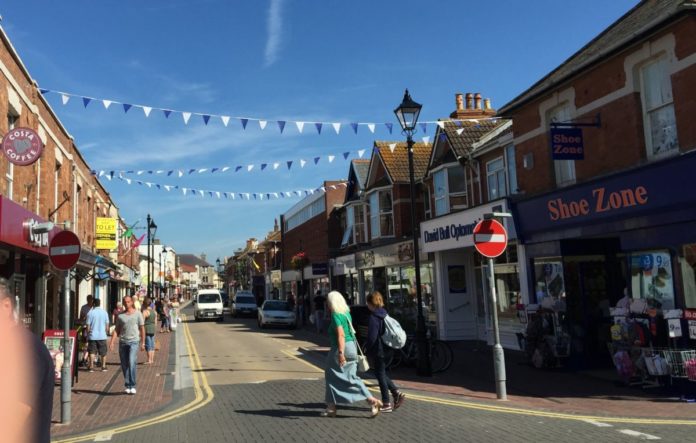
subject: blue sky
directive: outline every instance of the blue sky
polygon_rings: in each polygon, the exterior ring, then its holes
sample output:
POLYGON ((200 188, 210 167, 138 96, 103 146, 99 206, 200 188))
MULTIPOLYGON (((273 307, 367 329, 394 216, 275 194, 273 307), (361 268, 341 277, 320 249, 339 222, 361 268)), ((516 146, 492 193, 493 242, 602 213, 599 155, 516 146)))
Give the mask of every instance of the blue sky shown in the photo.
MULTIPOLYGON (((2 24, 34 79, 43 88, 121 102, 197 113, 258 118, 270 121, 264 131, 252 120, 245 130, 233 119, 226 128, 218 118, 206 125, 195 114, 186 126, 180 114, 167 119, 157 110, 147 119, 139 108, 125 113, 116 104, 105 110, 101 102, 92 102, 86 109, 77 97, 63 105, 59 94, 46 95, 93 170, 168 170, 231 166, 232 170, 222 174, 131 176, 148 182, 214 191, 263 193, 315 188, 325 179, 345 179, 349 163, 340 156, 330 164, 324 156, 316 166, 311 158, 350 151, 370 150, 373 140, 402 140, 396 128, 392 135, 380 124, 373 135, 363 125, 355 136, 349 122, 396 122, 392 112, 408 86, 414 99, 423 104, 421 121, 447 117, 454 108, 454 92, 480 92, 499 108, 548 73, 638 2, 633 0, 455 1, 369 1, 273 0, 241 1, 219 0, 101 1, 81 0, 57 2, 22 0, 1 5, 2 24), (325 126, 320 136, 308 124, 301 135, 292 121, 344 122, 340 134, 325 126), (232 172, 235 165, 282 162, 277 169, 232 172), (282 136, 276 120, 289 121, 282 136), (287 160, 296 161, 290 171, 285 165, 287 160), (300 159, 309 161, 304 168, 297 167, 300 159)), ((278 217, 300 198, 244 201, 187 196, 123 182, 102 180, 128 223, 145 217, 149 211, 159 226, 158 237, 181 253, 206 253, 210 259, 230 255, 250 237, 263 238, 278 217)))

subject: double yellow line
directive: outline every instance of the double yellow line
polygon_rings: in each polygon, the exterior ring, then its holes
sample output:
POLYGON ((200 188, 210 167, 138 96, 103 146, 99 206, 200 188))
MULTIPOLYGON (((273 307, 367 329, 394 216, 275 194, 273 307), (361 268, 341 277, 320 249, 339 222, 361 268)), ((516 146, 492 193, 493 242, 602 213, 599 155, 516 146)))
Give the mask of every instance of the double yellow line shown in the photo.
POLYGON ((144 420, 129 424, 75 437, 70 437, 63 439, 53 440, 53 443, 67 443, 87 441, 93 441, 97 436, 106 435, 113 435, 139 429, 156 424, 163 423, 177 418, 199 409, 211 402, 214 397, 214 394, 208 383, 205 373, 201 371, 202 365, 189 329, 186 322, 180 324, 182 325, 189 356, 190 364, 192 369, 195 397, 191 402, 172 411, 144 420))

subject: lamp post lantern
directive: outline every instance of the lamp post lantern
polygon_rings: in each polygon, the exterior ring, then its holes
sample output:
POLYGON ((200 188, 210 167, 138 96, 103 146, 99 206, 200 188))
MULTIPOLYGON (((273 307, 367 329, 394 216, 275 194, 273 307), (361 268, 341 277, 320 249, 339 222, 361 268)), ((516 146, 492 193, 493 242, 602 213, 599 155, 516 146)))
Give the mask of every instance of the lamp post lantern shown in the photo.
POLYGON ((404 134, 407 136, 407 143, 409 170, 410 192, 410 200, 411 206, 410 210, 411 224, 413 235, 413 246, 417 305, 416 343, 418 352, 417 374, 423 376, 432 376, 429 345, 426 334, 426 326, 423 314, 419 248, 418 243, 420 235, 420 230, 416 220, 416 207, 413 152, 414 142, 412 137, 415 130, 422 105, 412 100, 407 88, 402 102, 394 111, 404 134))

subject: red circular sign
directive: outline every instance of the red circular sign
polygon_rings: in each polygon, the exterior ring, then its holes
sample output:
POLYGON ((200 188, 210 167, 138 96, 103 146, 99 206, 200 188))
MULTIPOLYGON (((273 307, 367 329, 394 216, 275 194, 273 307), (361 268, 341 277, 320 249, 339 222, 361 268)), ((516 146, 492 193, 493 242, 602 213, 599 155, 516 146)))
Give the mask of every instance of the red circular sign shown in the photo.
POLYGON ((44 145, 38 134, 32 129, 19 127, 11 130, 2 138, 2 149, 5 156, 12 163, 21 166, 26 166, 32 164, 38 160, 43 151, 44 145))
POLYGON ((502 254, 506 248, 508 239, 506 230, 503 225, 496 220, 481 220, 476 226, 473 231, 474 245, 478 252, 489 258, 495 258, 502 254))
POLYGON ((49 259, 55 268, 62 270, 68 270, 74 266, 79 260, 81 249, 80 240, 72 231, 61 231, 53 237, 49 245, 49 259))

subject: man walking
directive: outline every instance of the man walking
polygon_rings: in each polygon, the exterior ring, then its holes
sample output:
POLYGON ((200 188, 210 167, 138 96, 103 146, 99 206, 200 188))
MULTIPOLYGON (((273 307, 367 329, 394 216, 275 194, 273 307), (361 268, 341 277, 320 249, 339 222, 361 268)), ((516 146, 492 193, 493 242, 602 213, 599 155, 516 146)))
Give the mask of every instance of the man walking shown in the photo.
POLYGON ((92 308, 87 315, 86 323, 88 334, 88 368, 89 372, 93 372, 96 358, 98 354, 101 361, 101 371, 104 372, 107 370, 106 364, 107 346, 107 338, 109 326, 109 321, 107 312, 100 307, 101 299, 94 299, 92 308))
POLYGON ((136 394, 136 372, 138 348, 145 351, 145 340, 144 319, 140 311, 136 310, 131 296, 126 296, 123 300, 125 311, 118 316, 115 329, 110 342, 109 349, 112 350, 117 339, 120 337, 119 346, 119 356, 125 382, 125 390, 126 394, 136 394))
POLYGON ((86 297, 87 302, 81 306, 79 316, 78 323, 83 327, 81 335, 78 339, 80 343, 80 348, 83 352, 81 358, 80 364, 86 364, 88 359, 88 336, 86 328, 86 324, 87 316, 93 306, 93 297, 91 294, 86 297))

